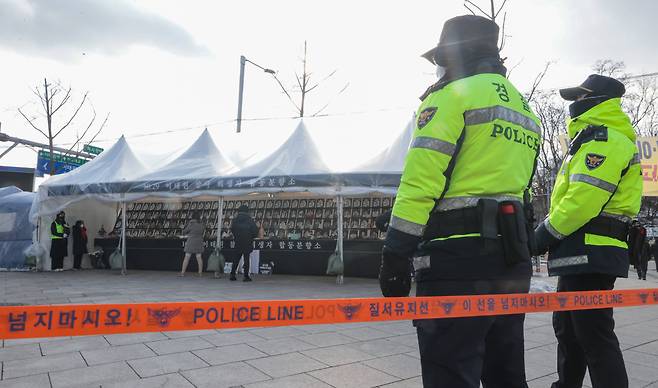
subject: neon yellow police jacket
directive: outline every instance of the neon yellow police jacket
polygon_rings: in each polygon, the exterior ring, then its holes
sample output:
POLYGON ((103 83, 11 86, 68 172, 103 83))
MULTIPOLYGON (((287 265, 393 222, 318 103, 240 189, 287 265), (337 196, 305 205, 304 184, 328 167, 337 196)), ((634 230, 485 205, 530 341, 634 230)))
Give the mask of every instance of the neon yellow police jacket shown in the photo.
POLYGON ((405 236, 413 236, 420 241, 432 210, 442 211, 475 206, 479 198, 494 198, 500 200, 521 200, 534 170, 536 157, 541 143, 541 129, 539 121, 530 108, 521 93, 502 75, 493 73, 483 73, 453 81, 428 95, 423 101, 417 112, 417 121, 412 144, 407 156, 390 223, 386 244, 394 250, 400 231, 405 236))
POLYGON ((642 193, 642 178, 638 152, 635 144, 636 136, 628 116, 622 111, 620 98, 613 98, 605 101, 568 121, 568 136, 573 140, 581 131, 590 126, 605 126, 607 130, 607 139, 593 139, 582 144, 574 154, 566 157, 557 176, 552 194, 549 214, 543 225, 556 238, 562 240, 555 249, 551 249, 549 259, 558 260, 559 266, 551 266, 556 274, 587 273, 601 273, 626 276, 628 268, 627 242, 611 237, 586 233, 580 229, 592 219, 600 215, 628 222, 639 213, 642 193))

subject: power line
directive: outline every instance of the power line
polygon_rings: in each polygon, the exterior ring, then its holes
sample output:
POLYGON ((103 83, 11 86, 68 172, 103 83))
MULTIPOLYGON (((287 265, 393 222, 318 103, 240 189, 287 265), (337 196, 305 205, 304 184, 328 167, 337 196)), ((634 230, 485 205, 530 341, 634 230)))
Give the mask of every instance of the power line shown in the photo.
MULTIPOLYGON (((366 114, 371 113, 397 111, 397 110, 416 109, 408 106, 402 107, 383 108, 372 110, 357 111, 309 116, 304 117, 292 116, 267 117, 255 118, 243 118, 242 121, 276 121, 280 120, 307 119, 333 117, 341 117, 366 114)), ((231 119, 229 120, 219 121, 206 124, 182 127, 127 136, 125 137, 130 139, 147 137, 168 134, 181 132, 199 129, 216 127, 224 124, 228 124, 236 122, 236 119, 231 119)), ((107 138, 94 141, 99 143, 116 141, 119 138, 107 138)), ((64 146, 74 144, 72 143, 58 143, 59 146, 64 146)))

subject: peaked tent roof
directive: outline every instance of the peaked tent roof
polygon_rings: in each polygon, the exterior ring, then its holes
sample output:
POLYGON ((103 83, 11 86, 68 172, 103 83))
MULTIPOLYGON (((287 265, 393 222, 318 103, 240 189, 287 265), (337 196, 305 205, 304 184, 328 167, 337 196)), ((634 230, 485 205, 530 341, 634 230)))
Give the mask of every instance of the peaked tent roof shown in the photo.
POLYGON ((52 177, 40 185, 49 191, 57 195, 67 195, 117 192, 116 187, 146 174, 149 170, 135 154, 123 135, 113 146, 99 155, 99 156, 70 172, 52 177))
POLYGON ((235 171, 235 167, 220 151, 206 128, 203 132, 191 146, 178 157, 161 168, 154 171, 140 178, 140 180, 160 180, 188 178, 206 178, 226 175, 235 171))
POLYGON ((249 165, 232 175, 238 177, 252 177, 287 176, 325 174, 330 174, 331 171, 322 160, 319 155, 319 150, 311 136, 303 121, 300 121, 296 128, 287 140, 276 150, 266 158, 252 165, 249 165))
POLYGON ((393 172, 401 174, 408 149, 409 149, 415 127, 415 121, 411 120, 390 146, 370 160, 355 169, 356 172, 393 172))
POLYGON ((56 186, 73 185, 94 184, 127 181, 138 177, 150 171, 139 159, 131 148, 123 135, 113 146, 103 152, 95 158, 81 166, 67 173, 51 177, 41 184, 44 186, 56 186))

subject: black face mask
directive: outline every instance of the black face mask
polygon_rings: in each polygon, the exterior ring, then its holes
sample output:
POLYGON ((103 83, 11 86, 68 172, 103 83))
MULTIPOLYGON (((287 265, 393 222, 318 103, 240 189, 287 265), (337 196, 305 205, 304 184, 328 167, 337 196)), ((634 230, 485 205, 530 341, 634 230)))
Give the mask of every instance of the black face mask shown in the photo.
POLYGON ((602 96, 598 96, 586 97, 580 101, 576 101, 569 105, 570 118, 574 118, 577 117, 599 104, 612 98, 603 94, 602 96))

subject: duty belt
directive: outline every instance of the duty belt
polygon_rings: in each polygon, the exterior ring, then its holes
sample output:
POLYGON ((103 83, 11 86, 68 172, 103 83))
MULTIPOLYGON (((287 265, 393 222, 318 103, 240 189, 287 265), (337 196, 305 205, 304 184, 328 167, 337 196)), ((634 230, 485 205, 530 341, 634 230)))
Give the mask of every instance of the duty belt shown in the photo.
POLYGON ((612 238, 623 241, 627 241, 629 229, 629 223, 611 217, 601 216, 601 215, 592 219, 580 229, 585 233, 598 235, 612 238))
POLYGON ((430 240, 455 235, 462 235, 466 234, 479 233, 481 228, 480 218, 478 208, 472 207, 457 209, 437 213, 433 213, 430 217, 433 225, 426 230, 426 240, 430 240))

